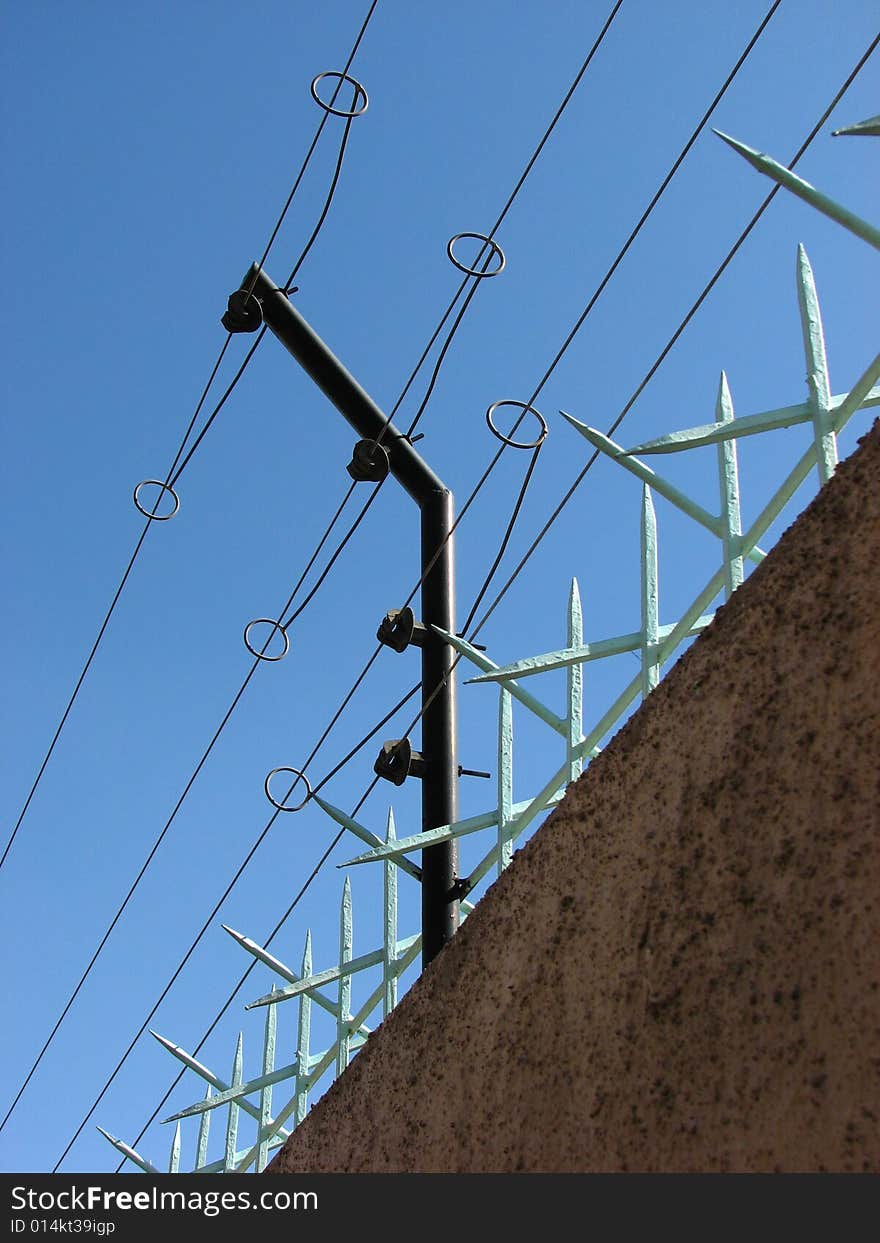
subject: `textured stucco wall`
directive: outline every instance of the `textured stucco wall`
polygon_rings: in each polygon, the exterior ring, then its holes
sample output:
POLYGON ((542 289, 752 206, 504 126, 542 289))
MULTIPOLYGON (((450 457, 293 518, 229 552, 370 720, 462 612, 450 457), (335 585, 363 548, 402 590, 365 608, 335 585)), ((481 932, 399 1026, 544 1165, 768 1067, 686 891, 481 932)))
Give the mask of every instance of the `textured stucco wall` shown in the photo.
POLYGON ((461 930, 278 1154, 269 1171, 880 1171, 880 933, 878 910, 880 583, 880 428, 870 435, 617 737, 575 785, 461 930))

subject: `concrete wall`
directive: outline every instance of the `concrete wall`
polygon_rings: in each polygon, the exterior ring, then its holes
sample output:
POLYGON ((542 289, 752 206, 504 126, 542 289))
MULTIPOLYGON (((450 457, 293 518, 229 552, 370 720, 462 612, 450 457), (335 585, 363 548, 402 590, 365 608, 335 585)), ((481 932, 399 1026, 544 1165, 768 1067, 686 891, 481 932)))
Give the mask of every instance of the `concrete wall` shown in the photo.
POLYGON ((877 424, 858 450, 569 793, 443 952, 279 1153, 269 1171, 880 1171, 880 1013, 878 668, 880 664, 880 429, 877 424))

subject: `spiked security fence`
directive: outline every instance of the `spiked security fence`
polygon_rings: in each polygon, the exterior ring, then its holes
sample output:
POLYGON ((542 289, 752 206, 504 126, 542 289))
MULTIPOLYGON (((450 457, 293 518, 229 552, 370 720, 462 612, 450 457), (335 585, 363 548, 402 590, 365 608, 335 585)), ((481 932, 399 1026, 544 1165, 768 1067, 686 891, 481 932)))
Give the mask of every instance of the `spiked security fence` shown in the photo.
MULTIPOLYGON (((727 378, 722 372, 712 421, 627 449, 566 413, 564 419, 587 443, 641 481, 641 619, 637 631, 585 642, 578 584, 573 579, 568 602, 566 647, 501 666, 459 636, 437 631, 477 672, 471 683, 499 685, 497 798, 493 808, 457 823, 397 840, 393 813, 389 813, 384 839, 320 797, 314 798, 328 816, 370 848, 348 864, 380 863, 384 872, 383 937, 380 947, 354 956, 351 883, 346 877, 342 895, 338 960, 333 967, 313 971, 311 935, 307 932, 300 970, 295 971, 258 944, 230 928, 225 928, 246 953, 263 963, 281 982, 248 1006, 266 1009, 261 1072, 246 1082, 243 1077, 243 1040, 239 1035, 228 1082, 167 1039, 154 1033, 165 1049, 208 1084, 205 1097, 176 1114, 168 1170, 178 1172, 181 1161, 181 1120, 198 1117, 193 1171, 262 1171, 270 1154, 306 1116, 310 1097, 326 1077, 339 1075, 371 1035, 367 1022, 377 1010, 385 1018, 397 1003, 399 978, 421 953, 421 936, 398 937, 397 886, 399 872, 418 878, 419 870, 407 855, 439 842, 491 830, 491 844, 460 888, 466 896, 493 870, 499 874, 511 861, 514 844, 539 817, 554 806, 640 695, 643 700, 657 686, 662 668, 688 640, 709 626, 715 614, 706 611, 721 593, 726 600, 743 581, 745 560, 758 564, 766 555, 758 543, 813 469, 821 486, 831 477, 838 460, 837 435, 856 413, 880 405, 880 355, 875 357, 848 393, 831 394, 820 308, 811 266, 803 245, 797 248, 797 289, 807 369, 807 401, 737 418, 727 378), (655 494, 661 496, 720 540, 720 565, 675 623, 660 623, 655 494), (737 440, 805 423, 812 424, 812 441, 747 530, 742 531, 737 440), (562 738, 562 763, 537 794, 524 802, 513 801, 513 704, 515 700, 562 738), (720 513, 711 514, 642 459, 715 444, 720 513), (583 668, 585 664, 630 652, 637 654, 641 670, 584 734, 583 668), (566 715, 560 717, 520 683, 531 677, 561 668, 567 671, 566 715), (291 1061, 276 1069, 278 1005, 297 999, 296 1047, 291 1061), (336 1039, 319 1053, 311 1049, 312 1016, 315 1006, 331 1015, 336 1039), (223 1158, 207 1162, 209 1129, 214 1110, 227 1111, 223 1158), (352 1015, 352 978, 360 972, 373 973, 373 986, 363 1005, 352 1015), (239 1148, 238 1127, 243 1113, 257 1123, 251 1146, 239 1148), (274 1092, 284 1084, 283 1101, 273 1114, 274 1092)), ((764 155, 726 139, 757 168, 880 250, 880 233, 764 155)), ((102 1131, 115 1148, 143 1171, 161 1172, 124 1142, 102 1131)), ((855 127, 852 132, 875 133, 876 129, 855 127)), ((463 917, 474 907, 463 900, 463 917)))

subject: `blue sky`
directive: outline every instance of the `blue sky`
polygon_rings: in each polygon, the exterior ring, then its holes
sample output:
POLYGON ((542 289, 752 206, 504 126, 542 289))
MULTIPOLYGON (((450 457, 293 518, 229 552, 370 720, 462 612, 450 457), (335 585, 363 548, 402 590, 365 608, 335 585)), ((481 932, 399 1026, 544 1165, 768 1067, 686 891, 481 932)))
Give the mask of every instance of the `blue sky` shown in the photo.
MULTIPOLYGON (((83 1, 8 7, 3 20, 5 223, 3 522, 3 842, 12 828, 143 525, 130 500, 137 480, 165 474, 225 336, 219 322, 228 294, 263 248, 321 116, 308 90, 316 73, 342 67, 368 6, 363 0, 308 4, 157 3, 148 7, 83 1)), ((270 336, 180 479, 180 514, 151 531, 0 876, 7 1006, 0 1047, 4 1113, 250 666, 240 638, 246 621, 280 609, 345 490, 353 433, 270 336)), ((610 3, 379 3, 352 69, 370 94, 369 111, 353 124, 340 183, 326 224, 298 279, 297 306, 383 408, 391 408, 460 279, 444 254, 451 234, 489 229, 612 7, 610 3)), ((463 502, 495 450, 484 409, 499 398, 527 399, 694 126, 764 15, 767 3, 626 1, 499 233, 507 268, 476 291, 423 419, 421 450, 463 502)), ((372 650, 377 622, 418 580, 416 510, 391 481, 295 628, 287 660, 260 668, 0 1139, 0 1169, 50 1170, 271 812, 261 789, 269 768, 303 761, 372 650)), ((806 398, 794 276, 797 241, 807 245, 823 305, 833 392, 845 392, 877 350, 868 326, 877 255, 802 204, 780 193, 617 434, 624 445, 711 419, 722 366, 741 415, 806 398)), ((498 587, 585 460, 585 446, 558 416, 560 408, 601 429, 609 426, 770 187, 706 129, 537 402, 550 428, 498 587)), ((568 582, 579 577, 589 639, 637 629, 639 485, 601 460, 480 636, 498 662, 564 645, 568 582)), ((877 32, 876 5, 783 1, 711 122, 787 163, 877 32)), ((274 926, 333 835, 321 811, 279 818, 219 916, 258 941, 274 926)), ((877 113, 880 77, 875 53, 804 157, 798 171, 863 216, 877 218, 877 142, 830 137, 831 130, 877 113)), ((109 1170, 118 1163, 93 1123, 133 1140, 177 1072, 170 1057, 144 1036, 65 1160, 64 1170, 109 1170)), ((248 962, 215 921, 151 1025, 185 1047, 195 1046, 248 962)), ((465 614, 493 558, 525 470, 523 455, 506 453, 458 533, 460 614, 465 614)), ((715 541, 659 502, 662 621, 673 621, 718 563, 715 541)), ((385 652, 309 770, 319 780, 419 676, 415 655, 385 652)), ((335 962, 341 861, 360 851, 343 841, 273 945, 294 964, 311 925, 318 968, 335 962)), ((313 228, 332 174, 343 122, 331 121, 265 266, 280 283, 313 228)), ((753 516, 810 439, 803 427, 742 446, 744 516, 753 516)), ((238 1029, 245 1030, 246 1073, 256 1074, 261 1021, 240 1008, 272 983, 258 970, 201 1054, 220 1074, 228 1070, 238 1029)), ((461 762, 494 772, 494 691, 462 687, 461 762)), ((522 721, 516 797, 536 791, 561 760, 546 730, 522 721)), ((356 953, 379 944, 378 875, 353 874, 356 953)), ((350 810, 368 784, 378 741, 397 732, 391 725, 326 786, 330 801, 350 810)), ((637 667, 628 655, 589 669, 586 715, 596 718, 637 667)), ((708 508, 717 508, 713 453, 662 464, 708 508)), ((393 792, 399 834, 418 828, 417 788, 393 792)), ((462 815, 491 805, 490 783, 464 783, 462 815)), ((393 788, 380 786, 361 817, 381 831, 393 788)), ((161 1165, 171 1136, 154 1124, 138 1148, 161 1165)), ((417 899, 403 883, 401 934, 417 930, 417 899)), ((230 379, 252 339, 233 340, 219 382, 230 379)), ((402 408, 401 423, 414 413, 429 375, 422 372, 402 408)), ((202 1095, 185 1079, 165 1113, 202 1095)), ((840 441, 845 454, 870 422, 861 414, 840 441)), ((563 682, 549 679, 542 693, 559 708, 563 682)))

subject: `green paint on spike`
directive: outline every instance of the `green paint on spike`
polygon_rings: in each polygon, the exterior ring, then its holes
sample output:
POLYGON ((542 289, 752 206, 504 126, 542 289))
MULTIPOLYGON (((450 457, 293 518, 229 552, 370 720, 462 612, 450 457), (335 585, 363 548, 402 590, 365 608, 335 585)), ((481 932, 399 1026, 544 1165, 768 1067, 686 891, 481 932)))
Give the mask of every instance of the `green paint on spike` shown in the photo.
POLYGON ((838 456, 836 438, 831 426, 831 395, 822 318, 812 267, 803 245, 799 243, 797 270, 798 298, 807 370, 807 382, 810 395, 820 486, 830 479, 838 463, 838 456))
MULTIPOLYGON (((436 626, 432 626, 433 630, 446 642, 484 672, 488 678, 476 678, 468 680, 472 683, 491 679, 493 673, 497 672, 500 667, 460 637, 449 633, 436 626)), ((563 737, 567 735, 567 723, 527 691, 512 683, 506 687, 511 695, 563 737)))
POLYGON ((758 171, 786 189, 875 248, 880 250, 880 230, 829 198, 807 182, 769 156, 714 128, 717 136, 744 158, 758 171))
MULTIPOLYGON (((626 449, 626 455, 671 453, 763 433, 767 431, 779 430, 813 421, 813 412, 811 404, 807 402, 746 416, 738 417, 728 424, 711 423, 668 434, 626 449)), ((867 409, 880 406, 880 388, 872 388, 864 397, 859 409, 867 409)), ((848 398, 850 394, 841 394, 829 399, 832 417, 848 398)), ((761 560, 765 554, 761 553, 755 560, 761 560)))
POLYGON ((174 1133, 171 1146, 168 1171, 169 1174, 176 1174, 179 1172, 181 1139, 181 1132, 180 1123, 178 1122, 175 1127, 174 1133))
MULTIPOLYGON (((195 1170, 203 1169, 207 1161, 207 1153, 211 1113, 207 1109, 201 1116, 197 1142, 195 1170)), ((210 1102, 212 1097, 212 1088, 208 1085, 205 1098, 206 1102, 210 1102)))
MULTIPOLYGON (((582 739, 583 703, 583 667, 581 663, 574 663, 568 666, 567 685, 568 710, 567 714, 568 736, 566 741, 569 766, 569 780, 573 782, 580 776, 583 766, 583 758, 574 758, 574 749, 582 739)), ((567 643, 569 649, 580 647, 583 643, 583 617, 580 594, 577 579, 573 577, 570 589, 568 614, 567 643)))
POLYGON ((832 131, 832 136, 880 136, 880 115, 878 115, 844 128, 832 131))
POLYGON ((510 828, 513 817, 513 734, 512 699, 509 691, 503 685, 500 689, 497 764, 498 829, 497 836, 497 868, 499 877, 512 859, 513 847, 510 835, 510 828))
MULTIPOLYGON (((380 837, 361 825, 351 817, 338 808, 322 799, 319 795, 314 795, 313 800, 330 818, 369 845, 380 847, 384 844, 380 837)), ((418 867, 407 860, 403 860, 400 864, 401 868, 416 879, 420 879, 421 873, 418 867)))
MULTIPOLYGON (((351 998, 351 975, 342 974, 339 981, 337 1035, 336 1076, 341 1075, 349 1062, 351 1032, 349 1027, 351 998)), ((347 875, 344 883, 340 914, 339 961, 341 967, 352 959, 353 937, 352 904, 350 879, 347 875)))
POLYGON ((658 571, 656 518, 650 488, 645 486, 643 490, 641 532, 641 572, 642 654, 642 693, 643 699, 658 685, 660 675, 657 655, 658 633, 658 571))
MULTIPOLYGON (((398 996, 397 957, 397 920, 398 916, 397 895, 397 867, 393 860, 387 859, 384 864, 383 891, 383 981, 384 985, 383 1008, 383 1016, 387 1017, 396 1005, 398 996)), ((396 839, 396 829, 393 810, 389 808, 386 830, 386 845, 393 845, 396 839)))
MULTIPOLYGON (((294 1126, 298 1126, 306 1116, 308 1108, 308 1077, 310 1054, 311 997, 305 992, 300 999, 297 1040, 297 1054, 296 1101, 294 1126)), ((312 950, 311 931, 307 930, 302 963, 302 976, 307 979, 312 970, 312 950)))
MULTIPOLYGON (((154 1031, 149 1033, 172 1055, 217 1089, 217 1095, 212 1098, 209 1107, 214 1108, 227 1103, 233 1090, 230 1086, 181 1048, 154 1031)), ((167 1123, 177 1121, 180 1117, 191 1116, 204 1110, 207 1106, 206 1101, 201 1101, 181 1112, 163 1121, 167 1123)), ((260 1118, 258 1108, 242 1097, 239 1101, 241 1109, 256 1119, 260 1118)))
MULTIPOLYGON (((473 684, 496 682, 509 686, 508 679, 531 676, 536 674, 639 650, 642 642, 642 631, 637 631, 610 639, 592 642, 575 647, 526 658, 470 680, 473 684)), ((708 627, 715 617, 711 613, 695 620, 691 634, 696 635, 708 627)), ((667 625, 659 628, 658 634, 661 639, 671 632, 674 627, 667 625)))
MULTIPOLYGON (((725 593, 727 600, 743 581, 743 560, 740 554, 741 540, 741 521, 737 455, 735 440, 724 440, 719 442, 717 448, 721 506, 722 538, 724 549, 725 593)), ((725 372, 722 370, 716 404, 716 423, 721 424, 730 423, 734 418, 733 404, 725 372)))
MULTIPOLYGON (((490 811, 457 823, 451 826, 444 826, 399 840, 392 846, 385 846, 340 864, 340 867, 354 866, 374 862, 408 852, 419 850, 487 828, 498 825, 498 809, 494 808, 490 811)), ((512 805, 512 815, 515 820, 531 802, 528 801, 512 805)))
POLYGON ((163 1172, 138 1154, 134 1149, 99 1126, 95 1127, 103 1137, 122 1155, 147 1173, 159 1175, 163 1172))
MULTIPOLYGON (((261 1090, 258 1147, 256 1162, 256 1172, 260 1173, 264 1170, 268 1157, 268 1129, 271 1122, 272 1086, 268 1085, 261 1090)), ((264 1076, 270 1076, 274 1069, 277 1029, 277 1007, 269 1004, 266 1013, 263 1059, 262 1067, 264 1076)))
MULTIPOLYGON (((235 1169, 239 1112, 239 1105, 235 1100, 231 1100, 228 1107, 227 1122, 224 1151, 224 1173, 235 1169)), ((239 1032, 233 1063, 231 1086, 233 1090, 238 1089, 242 1082, 243 1068, 243 1034, 239 1032)))
MULTIPOLYGON (((244 936, 228 926, 221 925, 226 932, 245 950, 264 963, 283 978, 296 985, 301 982, 298 975, 251 939, 244 936)), ((338 1017, 337 1005, 317 992, 313 995, 315 1002, 334 1017, 338 1017)), ((280 992, 278 1000, 283 1000, 289 995, 289 991, 285 989, 280 992)), ((261 999, 261 1004, 267 1004, 267 999, 261 999)), ((368 1035, 370 1031, 365 1031, 363 1035, 368 1035)))
MULTIPOLYGON (((590 443, 651 487, 654 492, 658 493, 719 538, 723 538, 722 522, 720 518, 715 517, 644 463, 632 455, 633 451, 625 450, 596 429, 590 428, 561 411, 566 420, 590 443)), ((752 559, 760 562, 765 554, 758 549, 752 559)))

